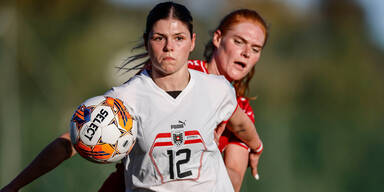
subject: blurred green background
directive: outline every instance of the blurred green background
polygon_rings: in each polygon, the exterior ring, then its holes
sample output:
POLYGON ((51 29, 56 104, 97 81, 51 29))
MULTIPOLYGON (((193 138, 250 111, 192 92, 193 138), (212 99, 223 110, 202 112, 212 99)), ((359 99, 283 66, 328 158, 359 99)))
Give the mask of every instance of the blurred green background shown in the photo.
MULTIPOLYGON (((367 4, 381 1, 365 0, 238 0, 216 1, 191 0, 187 1, 177 1, 187 6, 194 16, 194 22, 198 45, 190 58, 201 59, 205 43, 209 40, 209 35, 224 15, 237 8, 250 8, 259 11, 270 24, 270 39, 256 68, 256 73, 252 83, 250 96, 258 96, 252 103, 256 118, 256 126, 266 146, 259 167, 261 181, 255 181, 248 172, 241 191, 330 192, 384 191, 384 138, 384 65, 384 45, 383 40, 384 32, 374 27, 382 26, 384 17, 374 16, 374 9, 380 8, 384 13, 383 3, 371 6, 367 4)), ((126 57, 132 54, 131 48, 137 44, 143 32, 146 13, 159 1, 85 0, 71 1, 15 0, 0 2, 0 105, 0 188, 8 183, 50 142, 68 129, 68 122, 76 106, 89 97, 102 94, 112 86, 119 85, 130 77, 119 73, 116 69, 126 57)), ((96 165, 76 156, 26 187, 21 191, 96 191, 108 174, 114 170, 114 165, 96 165)))

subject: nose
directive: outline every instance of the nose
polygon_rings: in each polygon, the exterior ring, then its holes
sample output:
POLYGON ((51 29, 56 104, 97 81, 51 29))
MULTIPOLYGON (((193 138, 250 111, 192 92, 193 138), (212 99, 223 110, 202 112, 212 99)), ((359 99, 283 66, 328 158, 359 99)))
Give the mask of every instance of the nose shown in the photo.
POLYGON ((241 54, 243 57, 247 58, 251 57, 250 56, 249 48, 247 47, 245 47, 241 54))
POLYGON ((163 49, 165 53, 166 52, 173 51, 174 49, 174 43, 171 39, 167 39, 166 41, 163 49))

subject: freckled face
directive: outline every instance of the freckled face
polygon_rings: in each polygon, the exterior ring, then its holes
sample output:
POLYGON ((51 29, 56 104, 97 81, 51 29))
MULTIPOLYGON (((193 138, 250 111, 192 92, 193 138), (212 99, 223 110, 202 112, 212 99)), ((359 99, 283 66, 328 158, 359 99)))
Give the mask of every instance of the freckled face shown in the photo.
POLYGON ((251 22, 242 22, 235 25, 223 35, 219 30, 214 33, 213 43, 216 48, 216 51, 212 58, 215 59, 220 74, 225 76, 229 81, 235 80, 239 80, 246 76, 258 61, 260 57, 261 52, 265 39, 265 34, 264 29, 261 25, 251 22))
POLYGON ((179 71, 184 68, 187 69, 187 63, 190 52, 194 49, 195 43, 195 34, 191 35, 186 25, 179 20, 170 18, 171 19, 162 19, 156 22, 153 27, 149 35, 148 41, 146 46, 152 65, 152 71, 161 75, 167 75, 175 73, 179 71))

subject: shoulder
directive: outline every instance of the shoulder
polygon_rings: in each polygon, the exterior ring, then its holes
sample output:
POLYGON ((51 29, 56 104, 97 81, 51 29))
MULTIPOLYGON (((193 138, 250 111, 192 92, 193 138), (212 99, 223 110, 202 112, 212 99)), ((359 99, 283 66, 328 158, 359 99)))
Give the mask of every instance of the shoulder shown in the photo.
POLYGON ((131 78, 126 82, 118 86, 115 86, 105 93, 105 95, 114 97, 118 98, 125 97, 133 97, 138 94, 139 91, 143 89, 140 88, 146 85, 146 78, 148 78, 148 74, 144 71, 139 74, 134 76, 131 78))
POLYGON ((221 75, 207 74, 199 71, 193 70, 189 70, 191 74, 194 79, 199 85, 200 88, 203 88, 220 93, 231 91, 230 92, 234 91, 234 89, 232 85, 225 77, 221 75))
POLYGON ((144 70, 138 74, 135 75, 127 81, 118 87, 122 88, 126 88, 131 87, 140 86, 147 83, 147 79, 150 78, 148 72, 145 70, 144 70))

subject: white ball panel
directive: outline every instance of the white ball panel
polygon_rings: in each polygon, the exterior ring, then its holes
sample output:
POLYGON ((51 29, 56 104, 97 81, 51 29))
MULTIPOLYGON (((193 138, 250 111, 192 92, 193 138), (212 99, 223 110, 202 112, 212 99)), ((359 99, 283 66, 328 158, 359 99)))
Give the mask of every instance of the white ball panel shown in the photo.
POLYGON ((107 160, 107 162, 116 163, 118 162, 126 156, 126 154, 116 154, 116 155, 107 160))
POLYGON ((124 153, 128 152, 128 151, 131 147, 134 141, 135 137, 129 134, 127 134, 123 136, 118 139, 117 144, 117 149, 120 153, 124 153))
POLYGON ((120 137, 121 133, 115 125, 116 124, 111 124, 106 127, 103 127, 101 131, 102 132, 101 137, 102 142, 110 144, 115 144, 118 138, 120 137))

